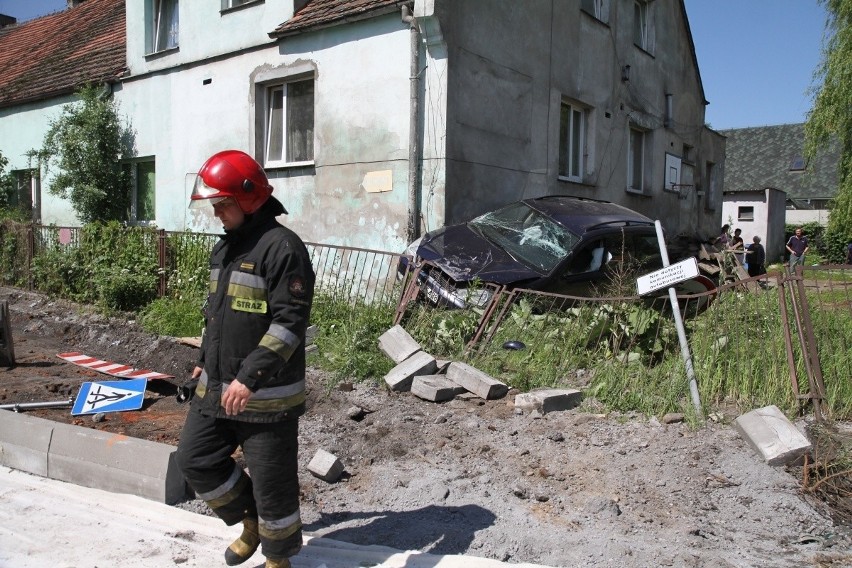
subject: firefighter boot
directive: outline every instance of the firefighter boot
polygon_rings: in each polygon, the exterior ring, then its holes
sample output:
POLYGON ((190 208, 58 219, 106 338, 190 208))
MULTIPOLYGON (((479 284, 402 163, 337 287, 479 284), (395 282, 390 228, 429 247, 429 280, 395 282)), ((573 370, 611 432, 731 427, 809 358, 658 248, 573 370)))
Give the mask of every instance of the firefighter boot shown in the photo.
POLYGON ((258 530, 258 519, 246 517, 243 521, 243 530, 239 538, 229 545, 225 552, 225 560, 227 565, 232 566, 240 564, 249 559, 255 552, 260 544, 260 540, 258 530))
POLYGON ((291 568, 291 564, 288 558, 284 557, 279 559, 267 558, 265 563, 264 568, 291 568))

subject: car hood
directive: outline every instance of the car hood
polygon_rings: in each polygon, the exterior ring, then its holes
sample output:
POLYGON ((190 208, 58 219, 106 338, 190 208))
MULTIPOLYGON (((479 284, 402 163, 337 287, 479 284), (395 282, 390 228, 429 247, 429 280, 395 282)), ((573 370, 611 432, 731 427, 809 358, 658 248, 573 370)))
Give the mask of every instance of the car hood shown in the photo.
POLYGON ((466 225, 453 225, 428 233, 423 237, 417 251, 417 255, 439 267, 448 276, 457 281, 469 281, 477 278, 484 282, 500 284, 509 284, 525 280, 541 278, 542 274, 517 261, 502 249, 494 245, 466 225))

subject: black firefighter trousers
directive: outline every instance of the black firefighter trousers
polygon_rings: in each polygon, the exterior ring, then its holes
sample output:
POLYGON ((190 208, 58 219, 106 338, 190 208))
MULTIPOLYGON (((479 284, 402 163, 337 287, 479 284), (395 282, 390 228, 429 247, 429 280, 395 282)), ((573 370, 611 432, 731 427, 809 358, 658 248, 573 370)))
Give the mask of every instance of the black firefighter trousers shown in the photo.
POLYGON ((302 528, 299 511, 298 450, 298 419, 272 423, 252 423, 205 416, 190 407, 181 435, 176 455, 176 462, 191 487, 228 526, 233 525, 248 517, 258 517, 260 540, 264 557, 281 558, 291 556, 298 552, 302 542, 302 528), (250 477, 236 462, 232 456, 237 447, 241 447, 250 477))

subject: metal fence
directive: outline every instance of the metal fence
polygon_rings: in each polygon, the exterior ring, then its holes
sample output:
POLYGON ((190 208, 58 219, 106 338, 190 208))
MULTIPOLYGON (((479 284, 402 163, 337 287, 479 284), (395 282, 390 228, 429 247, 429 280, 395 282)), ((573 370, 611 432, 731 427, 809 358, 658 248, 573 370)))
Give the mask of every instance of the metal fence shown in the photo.
MULTIPOLYGON (((402 322, 431 353, 438 356, 461 357, 498 376, 512 376, 517 383, 584 386, 597 377, 598 388, 615 392, 627 406, 638 384, 651 382, 659 391, 663 407, 674 409, 683 390, 685 367, 667 298, 609 297, 573 297, 519 289, 489 288, 491 302, 480 310, 447 310, 430 308, 419 301, 416 282, 410 278, 405 289, 400 285, 398 253, 306 242, 317 277, 317 291, 350 302, 396 306, 395 322, 402 322), (511 348, 519 342, 526 346, 522 351, 511 348)), ((796 275, 780 274, 732 282, 707 293, 677 297, 690 340, 690 353, 702 400, 708 405, 748 407, 777 404, 789 409, 813 404, 818 414, 852 416, 852 399, 848 396, 852 363, 852 267, 844 265, 798 267, 796 275)), ((90 254, 113 255, 102 262, 112 262, 122 254, 83 241, 93 237, 80 228, 45 226, 1 222, 0 233, 0 283, 34 289, 33 263, 50 252, 61 253, 86 247, 90 254)), ((176 297, 205 290, 209 276, 208 255, 218 235, 133 228, 143 232, 135 235, 135 245, 149 248, 161 296, 176 297)))
MULTIPOLYGON (((317 289, 324 293, 343 296, 350 301, 397 303, 397 254, 383 251, 307 242, 307 246, 317 277, 317 289)), ((87 242, 86 228, 49 226, 4 222, 0 224, 0 257, 2 264, 0 271, 0 283, 34 289, 40 288, 33 278, 33 260, 50 252, 80 252, 85 250, 88 257, 80 260, 93 261, 92 255, 104 255, 103 264, 116 262, 121 250, 127 246, 119 237, 110 242, 113 252, 104 249, 97 243, 87 242)), ((206 233, 174 232, 134 227, 126 229, 126 239, 133 233, 135 242, 146 248, 155 266, 158 296, 169 297, 202 292, 207 288, 209 277, 209 255, 219 235, 206 233)))
MULTIPOLYGON (((584 388, 591 385, 615 407, 631 408, 635 391, 654 389, 665 412, 678 410, 687 391, 687 370, 668 297, 574 297, 529 290, 492 289, 491 302, 483 309, 462 313, 424 308, 418 298, 417 283, 411 279, 403 294, 396 317, 434 355, 453 358, 463 355, 479 368, 496 376, 510 377, 521 391, 535 385, 584 388)), ((747 409, 774 404, 792 411, 812 405, 817 417, 852 417, 852 403, 849 399, 852 358, 852 266, 814 266, 794 275, 780 274, 739 280, 704 293, 677 296, 678 308, 683 317, 688 338, 688 353, 704 406, 747 409)))

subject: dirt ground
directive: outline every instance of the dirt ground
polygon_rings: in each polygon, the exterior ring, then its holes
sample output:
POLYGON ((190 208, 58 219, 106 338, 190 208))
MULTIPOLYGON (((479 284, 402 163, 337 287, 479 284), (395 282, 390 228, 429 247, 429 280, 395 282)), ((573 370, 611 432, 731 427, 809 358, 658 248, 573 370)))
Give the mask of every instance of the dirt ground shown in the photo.
MULTIPOLYGON (((445 554, 468 554, 515 562, 532 562, 557 567, 751 567, 852 566, 852 528, 832 521, 830 508, 801 492, 794 471, 766 466, 729 426, 730 417, 694 430, 682 423, 668 424, 640 415, 590 413, 592 406, 544 415, 515 413, 511 395, 496 402, 467 397, 440 404, 423 401, 407 393, 390 393, 378 383, 327 390, 320 370, 309 369, 309 411, 300 424, 302 516, 306 531, 339 540, 445 554), (318 448, 335 454, 346 466, 341 480, 331 485, 312 476, 306 467, 318 448)), ((91 416, 71 417, 70 408, 27 410, 29 415, 176 445, 187 407, 177 403, 174 392, 193 366, 196 350, 175 340, 143 333, 131 320, 99 316, 83 307, 15 289, 0 288, 0 302, 8 302, 17 365, 0 369, 0 404, 68 400, 85 381, 117 380, 58 359, 57 353, 71 351, 174 375, 176 379, 150 381, 142 410, 110 413, 98 423, 91 416)))

